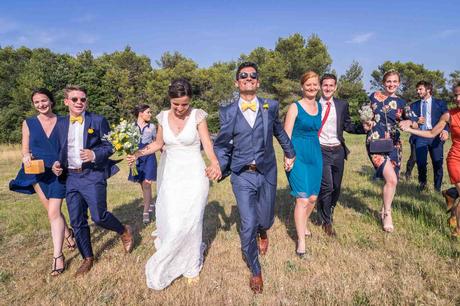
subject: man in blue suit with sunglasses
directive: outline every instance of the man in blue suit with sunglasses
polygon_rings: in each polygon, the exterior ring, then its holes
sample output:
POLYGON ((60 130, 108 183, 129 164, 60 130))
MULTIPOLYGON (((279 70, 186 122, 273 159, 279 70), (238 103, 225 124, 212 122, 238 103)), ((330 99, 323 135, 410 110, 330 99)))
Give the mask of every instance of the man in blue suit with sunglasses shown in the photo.
POLYGON ((107 204, 106 200, 107 192, 107 178, 119 170, 109 158, 113 151, 112 145, 102 137, 109 133, 109 124, 104 117, 86 111, 88 101, 85 88, 78 86, 67 86, 64 91, 65 98, 64 102, 69 110, 69 115, 58 121, 58 128, 60 148, 59 155, 60 160, 55 162, 53 166, 53 172, 58 176, 66 177, 66 199, 71 225, 74 231, 78 248, 83 258, 83 262, 74 276, 84 275, 93 267, 94 257, 91 242, 87 211, 89 209, 92 219, 96 225, 117 232, 120 236, 123 245, 126 252, 131 252, 134 241, 130 225, 123 225, 111 212, 107 211, 107 204))
POLYGON ((243 257, 252 273, 249 284, 251 289, 254 293, 260 293, 264 290, 260 263, 258 258, 259 254, 264 255, 268 249, 268 239, 267 230, 273 225, 277 178, 277 169, 275 153, 273 146, 273 136, 275 136, 283 149, 285 157, 285 168, 289 171, 293 165, 295 154, 292 144, 279 119, 279 105, 277 101, 262 98, 255 95, 260 84, 257 64, 249 62, 244 62, 237 69, 235 85, 239 91, 239 96, 230 103, 220 108, 220 131, 215 141, 214 148, 224 177, 231 174, 231 181, 241 220, 240 234, 241 246, 243 257))

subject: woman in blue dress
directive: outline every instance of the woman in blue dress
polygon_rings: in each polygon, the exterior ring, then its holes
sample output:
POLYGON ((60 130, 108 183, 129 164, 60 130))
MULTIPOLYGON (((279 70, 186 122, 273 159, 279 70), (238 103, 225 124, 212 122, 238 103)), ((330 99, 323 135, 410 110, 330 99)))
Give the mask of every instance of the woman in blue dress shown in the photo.
MULTIPOLYGON (((150 221, 150 213, 153 209, 152 198, 152 182, 157 181, 157 161, 154 153, 139 158, 136 160, 136 164, 138 175, 134 176, 132 175, 131 170, 128 179, 131 181, 139 183, 142 189, 144 206, 143 213, 143 223, 147 225, 150 221)), ((155 140, 156 134, 156 130, 155 125, 150 122, 152 116, 151 111, 149 106, 145 104, 142 104, 135 107, 133 111, 134 116, 137 118, 137 125, 141 134, 141 140, 139 144, 139 149, 143 148, 155 140)))
POLYGON ((373 111, 373 120, 369 122, 364 123, 364 127, 368 132, 366 145, 369 157, 376 171, 375 177, 384 179, 385 183, 383 187, 383 206, 381 212, 381 218, 383 230, 391 233, 394 229, 391 213, 392 202, 396 191, 401 163, 402 156, 401 153, 402 144, 400 138, 400 133, 397 129, 397 123, 404 119, 409 119, 416 122, 417 118, 405 101, 396 95, 398 89, 400 84, 400 76, 398 72, 394 70, 390 70, 383 75, 383 91, 376 91, 370 95, 370 105, 373 111), (393 140, 393 148, 391 152, 387 153, 370 153, 370 144, 372 140, 387 138, 393 140))
POLYGON ((51 275, 56 276, 62 273, 65 268, 64 257, 62 251, 62 247, 64 240, 69 249, 73 250, 76 246, 73 233, 68 227, 64 217, 61 212, 61 206, 63 198, 65 198, 65 182, 58 179, 51 170, 53 161, 58 160, 58 136, 55 127, 59 118, 51 111, 55 103, 52 93, 46 89, 42 88, 33 91, 31 97, 32 103, 39 115, 27 118, 23 123, 22 128, 22 146, 23 164, 16 178, 10 182, 9 186, 10 190, 26 194, 30 194, 37 193, 40 200, 47 211, 51 227, 51 232, 53 243, 53 262, 51 275), (28 165, 32 159, 39 159, 44 161, 45 168, 45 172, 41 174, 26 174, 24 171, 24 165, 28 165))
POLYGON ((319 77, 315 72, 309 71, 304 74, 301 79, 301 83, 303 95, 302 99, 290 105, 287 113, 284 127, 286 132, 291 139, 296 153, 296 159, 292 168, 287 167, 287 176, 291 190, 291 194, 296 198, 295 203, 294 216, 296 229, 298 238, 296 254, 301 258, 306 254, 305 236, 310 236, 311 234, 306 225, 309 217, 314 208, 320 188, 322 175, 322 156, 318 133, 321 127, 321 105, 317 102, 316 97, 320 87, 319 82, 319 77))

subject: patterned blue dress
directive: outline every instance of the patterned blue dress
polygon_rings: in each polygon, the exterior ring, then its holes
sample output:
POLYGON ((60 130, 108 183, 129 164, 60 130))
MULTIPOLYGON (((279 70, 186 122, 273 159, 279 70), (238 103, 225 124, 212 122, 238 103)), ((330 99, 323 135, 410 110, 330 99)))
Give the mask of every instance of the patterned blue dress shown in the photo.
MULTIPOLYGON (((156 159, 155 154, 152 154, 140 157, 136 161, 136 165, 138 172, 138 176, 133 176, 130 169, 128 180, 141 183, 145 180, 153 181, 157 181, 157 163, 156 159)), ((138 125, 141 135, 141 140, 139 144, 139 149, 143 148, 149 144, 155 139, 156 135, 156 129, 154 124, 149 123, 141 129, 138 125)))
MULTIPOLYGON (((58 155, 59 146, 58 139, 58 134, 55 125, 48 139, 42 126, 37 117, 30 117, 25 120, 29 130, 29 148, 34 159, 40 159, 44 160, 45 172, 41 174, 26 174, 24 171, 24 166, 22 165, 17 177, 9 183, 9 189, 16 192, 27 194, 31 194, 35 193, 33 186, 37 182, 47 199, 52 198, 56 198, 61 199, 65 198, 65 182, 62 178, 58 178, 51 170, 52 166, 55 161, 59 160, 58 155)), ((63 118, 58 117, 57 120, 61 120, 63 118)))
POLYGON ((402 154, 402 143, 400 137, 400 133, 397 127, 398 122, 402 120, 408 119, 413 121, 417 121, 417 117, 404 100, 399 97, 388 97, 378 91, 369 96, 371 108, 373 109, 375 126, 368 132, 366 144, 369 157, 376 171, 375 177, 379 178, 383 178, 383 170, 385 165, 389 160, 391 163, 398 177, 401 164, 402 154), (388 154, 370 154, 369 150, 369 146, 372 139, 384 139, 386 132, 393 141, 394 149, 388 154), (387 125, 388 129, 389 133, 387 131, 387 125))
POLYGON ((313 195, 318 195, 320 190, 322 175, 322 154, 318 134, 321 124, 321 115, 322 109, 320 103, 317 103, 318 107, 318 113, 313 116, 307 113, 300 104, 299 102, 295 102, 297 106, 298 112, 294 125, 291 138, 296 153, 296 157, 292 171, 286 172, 291 190, 290 194, 297 198, 307 198, 313 195))

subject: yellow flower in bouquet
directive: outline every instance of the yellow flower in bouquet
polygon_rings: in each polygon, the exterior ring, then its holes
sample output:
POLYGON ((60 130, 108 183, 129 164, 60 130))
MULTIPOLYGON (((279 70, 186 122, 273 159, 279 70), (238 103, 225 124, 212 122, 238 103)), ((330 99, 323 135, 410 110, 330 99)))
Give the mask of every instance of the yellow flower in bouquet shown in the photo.
MULTIPOLYGON (((116 153, 120 156, 124 154, 134 154, 134 152, 138 150, 138 146, 141 139, 141 135, 139 130, 135 123, 129 123, 125 120, 122 119, 118 125, 113 126, 113 130, 103 137, 112 144, 116 153)), ((138 175, 137 169, 135 165, 130 168, 134 176, 138 175)))

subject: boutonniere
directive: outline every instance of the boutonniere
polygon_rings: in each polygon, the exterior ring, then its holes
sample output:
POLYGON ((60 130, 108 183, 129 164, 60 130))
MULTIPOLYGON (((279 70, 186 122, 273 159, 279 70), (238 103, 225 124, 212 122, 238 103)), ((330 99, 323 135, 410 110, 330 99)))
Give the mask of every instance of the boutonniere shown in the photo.
POLYGON ((269 104, 268 103, 264 103, 263 106, 263 107, 266 111, 269 107, 269 104))
POLYGON ((93 134, 94 133, 94 129, 90 128, 88 130, 88 134, 93 134))

